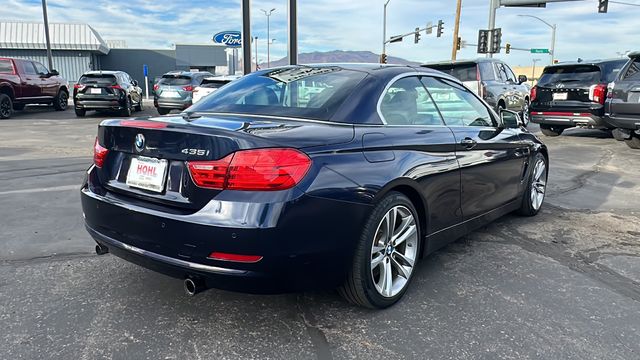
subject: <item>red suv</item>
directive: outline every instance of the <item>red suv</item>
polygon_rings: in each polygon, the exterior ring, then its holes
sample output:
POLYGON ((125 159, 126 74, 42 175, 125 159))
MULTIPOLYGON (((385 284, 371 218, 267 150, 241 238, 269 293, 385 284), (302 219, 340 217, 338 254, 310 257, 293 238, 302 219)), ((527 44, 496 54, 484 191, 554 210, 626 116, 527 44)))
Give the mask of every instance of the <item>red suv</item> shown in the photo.
POLYGON ((34 61, 9 58, 0 58, 0 119, 4 119, 9 118, 14 110, 22 110, 28 104, 47 104, 52 105, 57 110, 66 110, 69 97, 69 88, 68 83, 64 78, 60 77, 58 72, 54 70, 49 71, 45 66, 38 62, 34 61))

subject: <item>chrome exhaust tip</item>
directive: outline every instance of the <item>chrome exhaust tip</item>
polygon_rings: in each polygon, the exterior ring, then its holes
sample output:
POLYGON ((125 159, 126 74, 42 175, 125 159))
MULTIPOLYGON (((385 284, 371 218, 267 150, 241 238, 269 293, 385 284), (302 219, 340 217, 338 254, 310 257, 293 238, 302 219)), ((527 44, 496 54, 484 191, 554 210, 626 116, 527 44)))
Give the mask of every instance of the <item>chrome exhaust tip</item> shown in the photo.
POLYGON ((187 278, 186 278, 183 283, 185 292, 190 297, 195 295, 200 292, 204 291, 206 288, 204 283, 201 279, 187 278))
POLYGON ((103 245, 99 244, 96 244, 95 249, 96 254, 99 255, 103 255, 108 253, 109 251, 107 247, 103 245))

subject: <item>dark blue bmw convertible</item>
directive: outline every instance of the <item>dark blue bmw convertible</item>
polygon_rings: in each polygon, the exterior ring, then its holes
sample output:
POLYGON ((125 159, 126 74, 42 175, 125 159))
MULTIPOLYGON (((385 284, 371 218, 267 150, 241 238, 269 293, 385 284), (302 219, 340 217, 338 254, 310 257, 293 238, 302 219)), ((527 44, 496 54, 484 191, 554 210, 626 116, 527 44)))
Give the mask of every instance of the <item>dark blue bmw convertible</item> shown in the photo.
POLYGON ((505 110, 499 115, 453 77, 425 68, 371 64, 325 64, 283 67, 256 72, 228 84, 177 116, 104 121, 99 126, 93 161, 81 190, 82 206, 88 232, 97 241, 97 254, 112 253, 132 262, 183 280, 185 289, 191 295, 210 287, 257 293, 271 293, 335 287, 350 302, 372 308, 385 308, 395 303, 405 294, 421 258, 463 235, 512 211, 529 217, 539 212, 544 199, 548 170, 547 147, 524 128, 517 114, 505 110))

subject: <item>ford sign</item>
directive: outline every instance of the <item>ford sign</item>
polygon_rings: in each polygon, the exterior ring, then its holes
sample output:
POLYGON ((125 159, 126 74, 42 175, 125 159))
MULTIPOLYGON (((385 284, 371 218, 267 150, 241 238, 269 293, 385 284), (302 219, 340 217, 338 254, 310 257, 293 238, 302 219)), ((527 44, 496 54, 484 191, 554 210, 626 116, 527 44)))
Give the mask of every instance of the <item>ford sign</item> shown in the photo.
POLYGON ((216 43, 225 45, 229 47, 242 47, 242 39, 240 31, 224 31, 218 33, 213 36, 213 41, 216 43))

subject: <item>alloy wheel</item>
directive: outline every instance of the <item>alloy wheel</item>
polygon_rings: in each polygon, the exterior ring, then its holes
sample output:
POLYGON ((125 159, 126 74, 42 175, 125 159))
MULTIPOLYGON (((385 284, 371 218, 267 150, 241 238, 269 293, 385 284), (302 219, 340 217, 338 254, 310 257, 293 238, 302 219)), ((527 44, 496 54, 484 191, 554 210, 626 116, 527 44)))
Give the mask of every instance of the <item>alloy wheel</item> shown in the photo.
POLYGON ((380 295, 390 298, 400 293, 407 285, 416 263, 418 247, 418 236, 416 220, 411 211, 405 206, 399 205, 390 209, 381 220, 376 231, 371 251, 371 274, 376 289, 380 295))
POLYGON ((65 93, 67 92, 61 92, 59 96, 59 107, 63 109, 66 109, 68 105, 68 95, 65 93))
POLYGON ((10 116, 11 112, 11 102, 8 97, 7 97, 0 102, 0 117, 1 117, 5 118, 10 116))
POLYGON ((531 184, 531 189, 530 194, 532 207, 536 210, 540 209, 544 199, 546 189, 547 173, 546 165, 543 159, 538 159, 534 167, 533 172, 533 178, 531 184))

